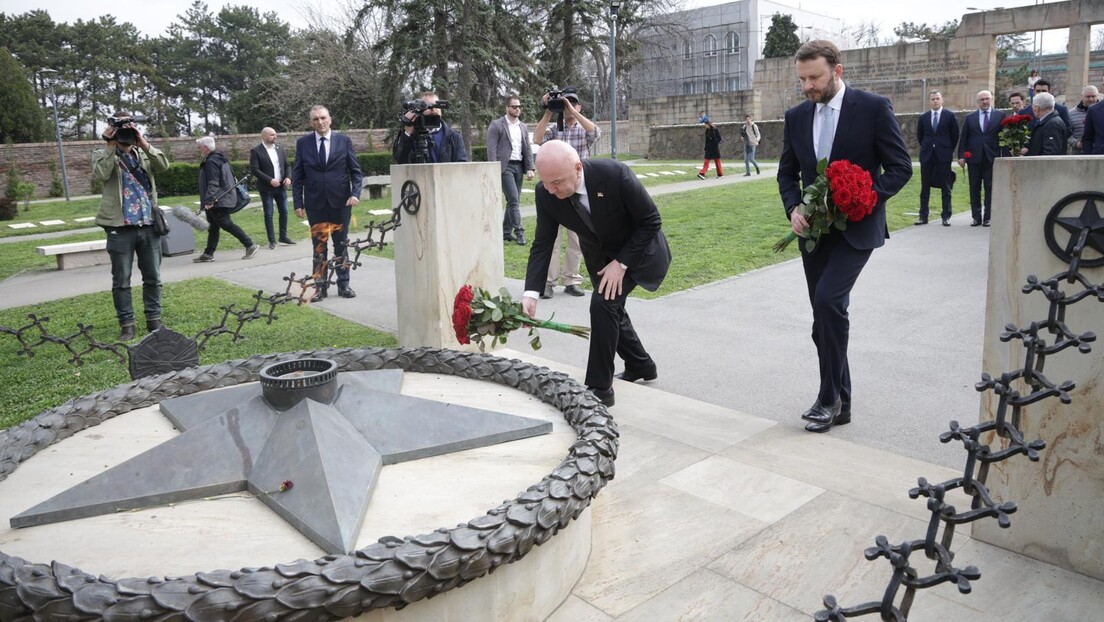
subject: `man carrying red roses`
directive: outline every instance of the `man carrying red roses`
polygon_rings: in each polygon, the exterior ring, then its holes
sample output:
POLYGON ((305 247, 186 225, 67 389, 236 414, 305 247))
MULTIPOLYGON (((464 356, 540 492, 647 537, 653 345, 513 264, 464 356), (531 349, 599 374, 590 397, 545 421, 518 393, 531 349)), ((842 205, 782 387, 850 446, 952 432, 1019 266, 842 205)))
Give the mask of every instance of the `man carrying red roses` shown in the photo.
MULTIPOLYGON (((869 173, 878 199, 869 214, 855 221, 849 212, 846 229, 821 236, 820 243, 810 251, 801 243, 802 258, 813 315, 812 338, 817 350, 819 367, 819 390, 814 404, 802 415, 808 431, 823 432, 835 425, 851 422, 851 383, 847 354, 849 323, 847 311, 850 292, 874 248, 881 247, 888 236, 884 202, 898 192, 912 176, 912 160, 888 99, 844 86, 840 51, 831 41, 816 40, 805 43, 795 56, 797 74, 807 100, 786 112, 782 152, 777 176, 782 202, 794 233, 802 236, 809 226, 800 206, 804 198, 803 189, 816 181, 819 160, 845 160, 869 173)), ((844 185, 832 199, 838 205, 854 203, 842 194, 859 192, 859 186, 844 185)))

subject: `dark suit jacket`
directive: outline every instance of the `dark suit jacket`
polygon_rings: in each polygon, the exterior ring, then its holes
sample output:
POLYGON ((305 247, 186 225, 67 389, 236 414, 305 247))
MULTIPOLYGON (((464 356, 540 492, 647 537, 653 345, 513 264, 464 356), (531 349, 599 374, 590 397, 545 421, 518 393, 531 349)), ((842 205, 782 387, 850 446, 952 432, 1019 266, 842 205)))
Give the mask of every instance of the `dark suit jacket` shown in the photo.
MULTIPOLYGON (((491 122, 488 127, 486 142, 488 161, 498 161, 503 171, 509 163, 512 147, 508 122, 504 116, 491 122)), ((534 170, 534 162, 530 144, 527 125, 519 121, 521 137, 521 159, 525 172, 534 170)))
POLYGON ((654 291, 661 285, 671 262, 671 252, 662 230, 659 212, 647 191, 627 166, 615 160, 605 159, 591 160, 583 160, 584 173, 593 231, 586 226, 570 200, 562 200, 548 192, 541 182, 536 189, 537 222, 526 274, 525 291, 543 291, 550 262, 557 238, 557 227, 561 225, 578 233, 583 257, 592 279, 614 258, 628 266, 627 276, 647 290, 654 291))
POLYGON ((954 158, 954 151, 959 139, 960 131, 956 115, 944 107, 940 112, 938 127, 933 130, 931 120, 933 113, 930 109, 919 117, 916 134, 920 149, 920 159, 922 176, 929 185, 943 187, 948 181, 950 170, 950 164, 954 158))
MULTIPOLYGON (((1068 108, 1064 105, 1056 102, 1054 109, 1065 125, 1068 133, 1072 133, 1072 122, 1069 116, 1068 108)), ((1039 122, 1035 117, 1034 111, 1030 101, 1022 112, 1032 117, 1033 119, 1029 126, 1029 130, 1033 131, 1039 122)))
MULTIPOLYGON (((466 148, 461 134, 442 120, 440 132, 442 136, 442 143, 440 149, 437 148, 436 143, 432 136, 429 145, 431 160, 439 163, 460 162, 467 162, 468 160, 466 148)), ((415 142, 413 135, 409 135, 401 130, 396 137, 393 147, 393 160, 399 164, 408 164, 413 163, 415 142)))
POLYGON ((1089 108, 1086 114, 1083 134, 1081 138, 1082 142, 1082 155, 1095 154, 1097 155, 1104 154, 1104 102, 1099 102, 1089 108))
POLYGON ((980 127, 980 113, 976 109, 965 117, 962 125, 958 149, 958 158, 963 159, 964 152, 970 152, 971 157, 965 159, 968 164, 991 164, 1001 153, 999 142, 1000 122, 1006 117, 1003 112, 991 108, 988 123, 983 133, 980 127))
POLYGON ((1057 113, 1052 113, 1036 123, 1035 129, 1030 133, 1027 156, 1047 155, 1067 155, 1067 141, 1069 133, 1065 125, 1057 113))
POLYGON ((310 210, 326 208, 335 209, 344 208, 348 199, 355 196, 359 199, 362 189, 362 172, 351 141, 347 136, 331 131, 327 150, 328 154, 326 163, 319 162, 315 131, 298 138, 296 145, 296 157, 292 172, 294 208, 310 210))
MULTIPOLYGON (((888 98, 847 87, 844 94, 830 160, 847 160, 870 172, 879 199, 874 211, 860 222, 849 223, 842 235, 854 249, 865 250, 881 247, 888 236, 884 202, 903 188, 912 175, 912 159, 888 98)), ((783 143, 777 176, 781 198, 788 218, 794 207, 802 203, 803 188, 814 183, 817 175, 817 162, 812 133, 816 104, 806 101, 788 110, 785 115, 783 143)))
MULTIPOLYGON (((258 192, 267 193, 278 190, 270 184, 275 174, 272 163, 266 148, 262 142, 250 150, 250 169, 253 176, 257 181, 258 192)), ((286 151, 280 144, 275 147, 280 168, 283 176, 279 180, 282 184, 284 179, 291 177, 291 172, 288 168, 286 151)))

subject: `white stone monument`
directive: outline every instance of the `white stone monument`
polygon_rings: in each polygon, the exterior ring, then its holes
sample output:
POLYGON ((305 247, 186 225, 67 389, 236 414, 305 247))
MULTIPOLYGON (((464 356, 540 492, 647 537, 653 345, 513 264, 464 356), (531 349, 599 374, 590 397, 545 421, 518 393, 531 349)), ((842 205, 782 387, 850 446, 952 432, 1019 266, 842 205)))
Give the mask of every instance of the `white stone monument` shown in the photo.
POLYGON ((401 226, 395 231, 394 240, 399 344, 405 347, 427 346, 470 350, 476 346, 461 346, 456 339, 451 322, 453 300, 460 287, 467 283, 496 293, 504 285, 504 262, 503 258, 501 172, 498 162, 394 165, 391 169, 392 206, 399 206, 412 188, 407 182, 415 183, 421 200, 415 215, 402 211, 401 226))
MULTIPOLYGON (((1074 335, 1092 331, 1099 337, 1087 355, 1072 347, 1046 357, 1043 374, 1056 385, 1068 380, 1077 383, 1068 406, 1054 396, 1024 407, 1021 425, 1026 442, 1040 438, 1047 444, 1036 463, 1021 455, 993 465, 987 483, 997 502, 1013 501, 1019 506, 1008 529, 1001 529, 993 519, 973 522, 972 535, 980 540, 1099 579, 1104 579, 1104 384, 1104 303, 1091 297, 1067 307, 1065 322, 1074 335)), ((1069 265, 1051 252, 1045 240, 1046 217, 1055 205, 1074 192, 1104 192, 1104 157, 1090 156, 998 158, 994 172, 994 188, 983 361, 984 370, 995 377, 1024 367, 1024 346, 1018 338, 1002 344, 998 337, 1008 322, 1022 328, 1046 319, 1049 305, 1041 292, 1021 293, 1029 274, 1043 280, 1066 270, 1069 265)), ((988 390, 981 399, 980 421, 992 421, 1000 398, 988 390)), ((1086 212, 1087 199, 1074 200, 1061 210, 1063 216, 1076 217, 1086 212)), ((1104 284, 1104 267, 1083 267, 1080 272, 1094 285, 1104 284)), ((991 433, 981 438, 995 450, 1008 446, 991 433)), ((1067 245, 1071 233, 1059 226, 1055 236, 1061 248, 1067 245)), ((1062 285, 1067 296, 1084 289, 1081 284, 1062 285)), ((1021 383, 1015 389, 1026 395, 1032 391, 1021 383)), ((1098 259, 1101 253, 1090 249, 1085 256, 1098 259)), ((1095 208, 1104 213, 1104 201, 1096 201, 1095 208)), ((1046 344, 1055 344, 1055 336, 1047 334, 1046 344)))

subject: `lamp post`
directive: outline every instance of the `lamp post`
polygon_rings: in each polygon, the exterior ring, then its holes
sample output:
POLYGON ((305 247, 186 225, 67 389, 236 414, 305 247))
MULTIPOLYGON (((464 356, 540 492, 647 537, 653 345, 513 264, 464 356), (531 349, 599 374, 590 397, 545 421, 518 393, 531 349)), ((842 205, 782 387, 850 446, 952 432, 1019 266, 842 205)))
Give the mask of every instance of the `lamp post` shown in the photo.
POLYGON ((611 32, 610 55, 610 62, 611 130, 611 158, 617 160, 617 78, 616 55, 617 25, 617 12, 622 0, 610 0, 611 32))
POLYGON ((55 127, 56 140, 60 159, 61 173, 66 202, 70 200, 70 192, 67 178, 67 174, 64 151, 62 143, 57 107, 57 100, 55 88, 57 70, 48 68, 44 68, 39 71, 44 83, 50 90, 50 94, 53 111, 53 116, 55 127))

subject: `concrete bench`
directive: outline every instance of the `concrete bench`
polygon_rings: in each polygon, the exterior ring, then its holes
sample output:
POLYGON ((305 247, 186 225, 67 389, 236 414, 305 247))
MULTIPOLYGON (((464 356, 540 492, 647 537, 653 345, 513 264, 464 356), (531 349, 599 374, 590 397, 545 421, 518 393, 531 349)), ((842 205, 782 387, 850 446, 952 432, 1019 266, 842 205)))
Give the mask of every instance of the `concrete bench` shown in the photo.
POLYGON ((48 256, 56 256, 57 266, 59 270, 110 263, 110 258, 106 250, 106 239, 42 246, 36 247, 36 252, 41 255, 48 256))
POLYGON ((378 176, 369 176, 364 178, 362 185, 368 189, 370 199, 378 199, 382 198, 383 190, 390 186, 390 175, 380 175, 378 176))

